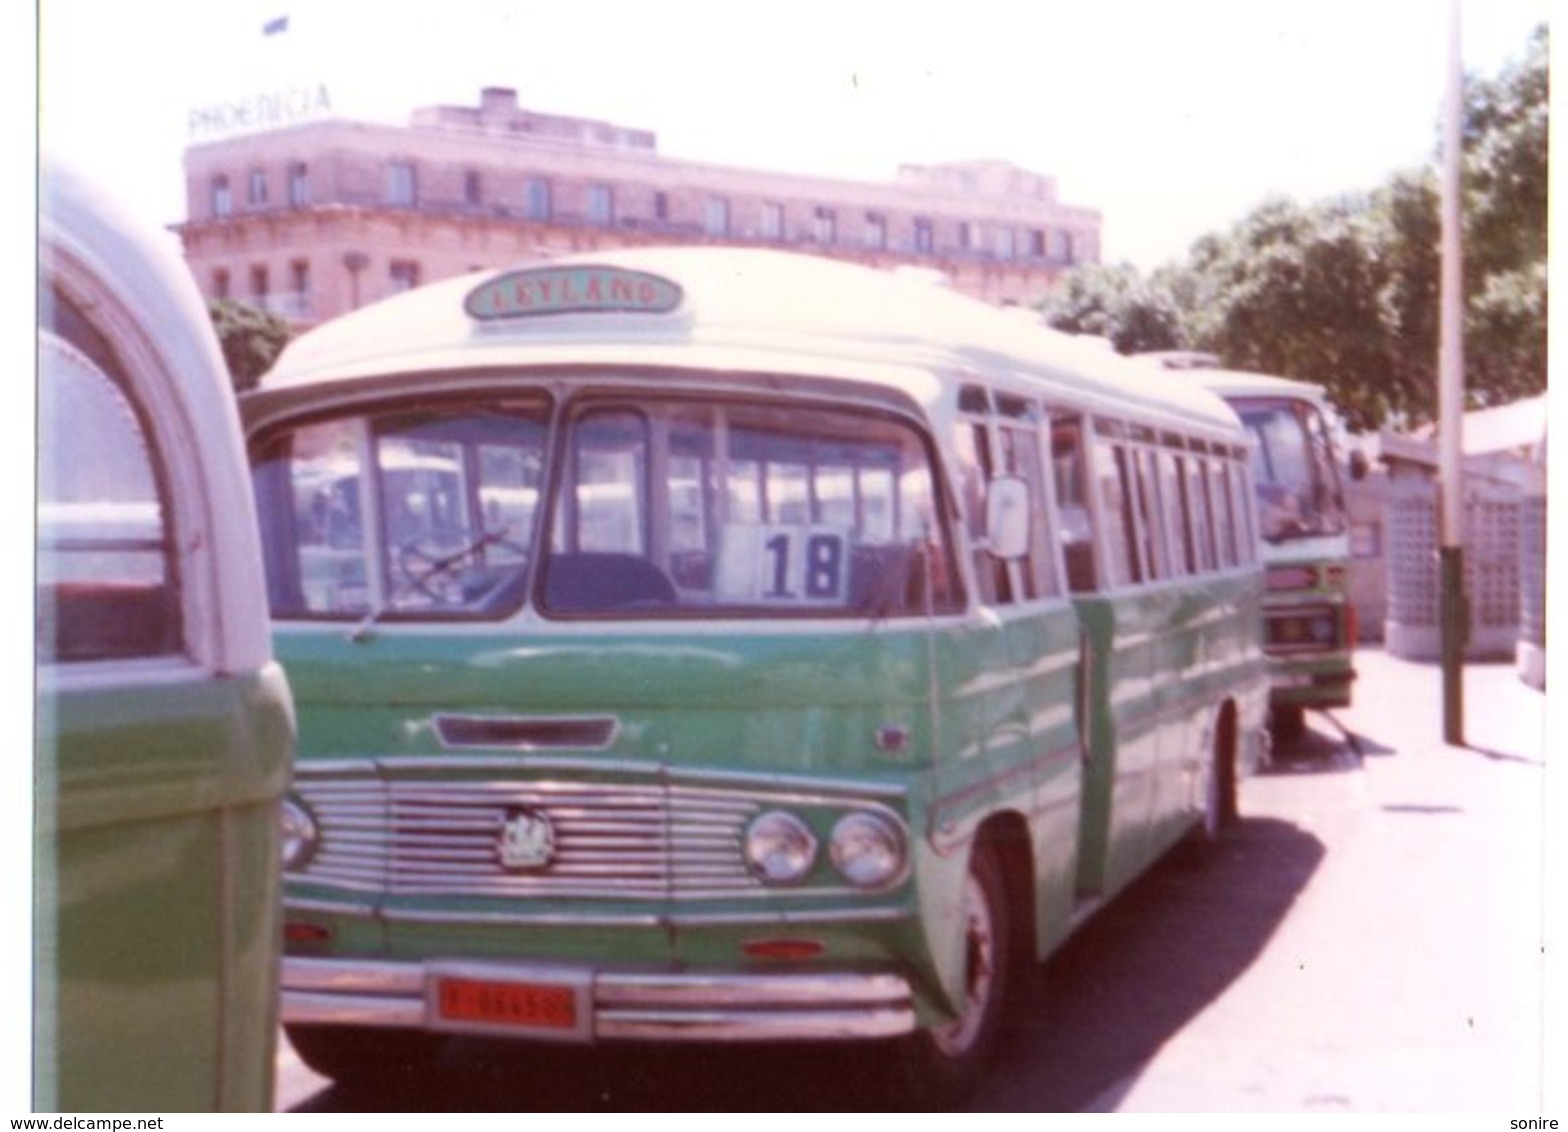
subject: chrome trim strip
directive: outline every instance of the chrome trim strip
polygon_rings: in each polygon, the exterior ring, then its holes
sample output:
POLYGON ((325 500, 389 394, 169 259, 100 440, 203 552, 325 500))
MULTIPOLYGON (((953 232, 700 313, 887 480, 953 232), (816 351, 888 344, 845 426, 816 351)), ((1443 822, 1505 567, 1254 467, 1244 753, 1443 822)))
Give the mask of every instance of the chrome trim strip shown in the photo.
POLYGON ((912 1032, 916 1026, 911 987, 904 977, 890 973, 806 972, 795 974, 601 972, 576 964, 440 961, 409 963, 284 957, 280 1020, 290 1024, 332 1024, 428 1029, 460 1033, 507 1033, 543 1041, 642 1040, 677 1041, 816 1041, 892 1037, 912 1032), (591 1005, 576 1031, 518 1030, 482 1022, 467 1024, 435 1019, 432 998, 441 975, 522 982, 547 982, 573 987, 591 1005))
POLYGON ((824 795, 899 799, 908 796, 908 784, 876 780, 831 778, 775 772, 735 771, 687 767, 636 759, 600 759, 565 756, 500 754, 492 756, 462 755, 369 756, 362 759, 336 759, 298 762, 295 768, 295 777, 311 778, 352 775, 376 775, 386 770, 435 771, 540 771, 616 772, 653 779, 656 783, 692 786, 743 787, 824 795))
POLYGON ((640 914, 511 913, 507 912, 453 912, 417 909, 382 909, 381 918, 389 923, 432 924, 481 924, 562 927, 610 927, 785 926, 816 924, 884 923, 905 921, 912 915, 906 907, 869 909, 861 908, 816 911, 786 910, 761 913, 741 912, 708 913, 640 914))
POLYGON ((361 918, 373 918, 376 912, 373 906, 363 903, 339 903, 335 901, 291 897, 285 897, 283 909, 285 921, 290 913, 310 913, 361 918))
POLYGON ((901 1009, 781 1012, 728 1011, 699 1014, 667 1014, 651 1011, 605 1011, 597 1015, 596 1032, 599 1039, 671 1042, 763 1042, 865 1040, 896 1037, 912 1033, 916 1027, 912 1006, 901 1009))
POLYGON ((293 1024, 376 1026, 417 1029, 424 1028, 426 1020, 424 1000, 350 995, 336 993, 324 994, 284 990, 280 999, 280 1016, 282 1021, 293 1024))
POLYGON ((855 975, 839 973, 767 974, 602 973, 595 982, 595 1004, 602 1008, 637 1008, 682 1007, 697 1010, 731 1007, 759 1009, 807 1004, 870 1005, 893 1005, 909 1002, 910 988, 902 977, 890 974, 855 975))
POLYGON ((280 985, 284 990, 325 991, 383 996, 411 994, 422 995, 425 978, 422 963, 355 960, 320 959, 301 957, 285 957, 282 962, 280 985))

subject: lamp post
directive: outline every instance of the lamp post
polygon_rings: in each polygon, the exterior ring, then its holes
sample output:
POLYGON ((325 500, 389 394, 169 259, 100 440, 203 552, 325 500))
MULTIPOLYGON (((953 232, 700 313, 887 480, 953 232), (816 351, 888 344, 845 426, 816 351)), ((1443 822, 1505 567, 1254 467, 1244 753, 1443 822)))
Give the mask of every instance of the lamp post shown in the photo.
POLYGON ((1439 578, 1441 662, 1443 675, 1445 743, 1463 745, 1463 660, 1469 621, 1464 590, 1463 561, 1462 417, 1464 391, 1461 154, 1463 106, 1463 76, 1460 22, 1460 0, 1450 0, 1448 82, 1445 103, 1442 173, 1441 288, 1438 411, 1440 574, 1439 578))

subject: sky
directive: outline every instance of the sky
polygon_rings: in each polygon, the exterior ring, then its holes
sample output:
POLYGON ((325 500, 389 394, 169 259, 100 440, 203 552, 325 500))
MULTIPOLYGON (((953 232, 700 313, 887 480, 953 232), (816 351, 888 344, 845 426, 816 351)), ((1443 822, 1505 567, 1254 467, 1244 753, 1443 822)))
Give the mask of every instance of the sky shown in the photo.
MULTIPOLYGON (((133 208, 165 227, 184 216, 182 156, 192 108, 300 84, 323 85, 338 116, 399 123, 419 105, 476 103, 482 86, 514 87, 526 107, 652 129, 669 157, 884 182, 903 164, 998 157, 1057 178, 1061 201, 1103 213, 1103 259, 1149 269, 1184 255, 1195 238, 1227 227, 1273 193, 1304 201, 1375 188, 1393 171, 1433 161, 1447 71, 1448 5, 1441 0, 1093 0, 984 0, 891 4, 806 0, 765 7, 754 3, 478 0, 366 5, 360 0, 39 0, 40 142, 111 183, 133 208), (264 24, 287 17, 288 31, 264 36, 264 24)), ((1548 17, 1552 0, 1461 0, 1465 65, 1487 76, 1521 53, 1530 28, 1548 17)))

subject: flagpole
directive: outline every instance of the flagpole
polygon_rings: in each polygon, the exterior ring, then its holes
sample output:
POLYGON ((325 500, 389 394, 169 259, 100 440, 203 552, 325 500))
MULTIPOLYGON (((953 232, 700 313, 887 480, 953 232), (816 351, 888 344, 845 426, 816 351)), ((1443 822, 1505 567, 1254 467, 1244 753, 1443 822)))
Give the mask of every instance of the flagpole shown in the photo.
POLYGON ((1463 568, 1462 420, 1464 395, 1461 147, 1463 115, 1463 74, 1460 14, 1461 0, 1450 0, 1447 92, 1445 102, 1442 174, 1440 347, 1439 351, 1438 428, 1440 531, 1440 621, 1445 743, 1464 744, 1463 703, 1463 664, 1468 625, 1463 568))

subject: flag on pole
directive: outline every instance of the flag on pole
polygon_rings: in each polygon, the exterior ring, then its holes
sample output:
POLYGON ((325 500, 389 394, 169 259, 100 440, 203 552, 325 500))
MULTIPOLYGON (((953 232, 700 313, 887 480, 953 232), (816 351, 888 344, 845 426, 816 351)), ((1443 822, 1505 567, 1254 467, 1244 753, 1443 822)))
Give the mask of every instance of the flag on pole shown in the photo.
POLYGON ((285 15, 271 20, 264 24, 263 31, 264 36, 272 36, 284 33, 288 30, 288 17, 285 15))

